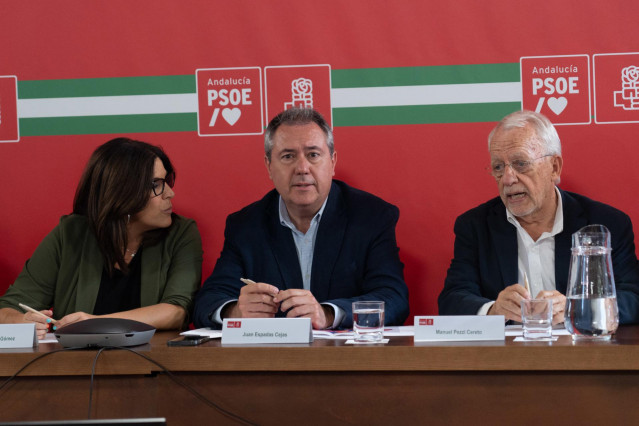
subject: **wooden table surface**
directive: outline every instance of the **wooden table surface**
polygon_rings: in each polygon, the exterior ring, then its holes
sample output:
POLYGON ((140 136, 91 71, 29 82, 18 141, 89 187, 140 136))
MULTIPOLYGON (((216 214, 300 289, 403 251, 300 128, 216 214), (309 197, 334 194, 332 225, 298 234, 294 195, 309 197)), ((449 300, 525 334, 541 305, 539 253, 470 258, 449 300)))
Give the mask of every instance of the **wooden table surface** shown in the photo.
MULTIPOLYGON (((178 372, 275 371, 511 371, 566 371, 577 370, 600 371, 639 371, 639 326, 622 326, 611 341, 585 341, 574 342, 570 336, 560 336, 556 342, 513 342, 513 337, 507 337, 505 341, 473 342, 414 343, 412 337, 392 337, 387 345, 347 345, 344 340, 330 340, 316 339, 312 344, 303 344, 244 346, 222 346, 218 338, 196 347, 168 347, 165 342, 177 336, 176 332, 157 332, 149 344, 130 348, 150 357, 170 370, 178 372)), ((88 349, 53 353, 40 362, 35 363, 21 374, 24 376, 88 375, 97 349, 88 349)), ((159 371, 158 367, 127 351, 109 350, 101 353, 96 374, 149 374, 159 371)), ((10 376, 26 363, 43 354, 61 349, 60 344, 46 343, 35 349, 0 349, 0 376, 10 376)))
MULTIPOLYGON (((176 332, 157 332, 150 344, 131 348, 168 369, 207 398, 256 424, 481 424, 485 423, 502 424, 565 424, 606 422, 611 424, 639 421, 639 326, 622 326, 610 342, 574 342, 570 336, 560 336, 556 342, 519 343, 508 337, 502 342, 414 343, 411 337, 391 337, 388 345, 349 346, 342 340, 319 340, 307 345, 222 346, 218 339, 197 347, 167 347, 166 341, 176 336, 176 332)), ((35 350, 0 350, 0 376, 8 377, 28 362, 45 353, 51 354, 36 361, 0 392, 0 420, 86 419, 91 369, 97 354, 97 349, 54 352, 62 347, 57 344, 42 344, 35 350)), ((94 418, 137 417, 166 417, 170 424, 210 423, 235 424, 232 420, 198 400, 184 388, 176 384, 155 364, 129 351, 112 349, 102 352, 96 364, 96 380, 92 411, 94 418)))

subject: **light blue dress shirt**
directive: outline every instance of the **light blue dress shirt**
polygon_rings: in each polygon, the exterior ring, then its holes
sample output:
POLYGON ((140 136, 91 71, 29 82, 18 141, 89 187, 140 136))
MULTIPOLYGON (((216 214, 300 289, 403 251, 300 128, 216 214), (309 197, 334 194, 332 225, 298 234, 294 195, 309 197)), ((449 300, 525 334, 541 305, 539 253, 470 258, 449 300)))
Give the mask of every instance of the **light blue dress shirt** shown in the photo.
MULTIPOLYGON (((298 230, 291 220, 284 202, 280 195, 279 200, 279 210, 280 224, 290 229, 292 233, 298 256, 303 282, 303 288, 310 291, 311 287, 311 278, 314 248, 317 232, 323 211, 324 211, 328 198, 324 202, 317 214, 312 219, 309 229, 304 233, 298 230)), ((328 305, 332 307, 334 311, 334 321, 331 328, 334 328, 341 323, 345 313, 342 309, 335 305, 330 303, 324 303, 321 305, 328 305)))

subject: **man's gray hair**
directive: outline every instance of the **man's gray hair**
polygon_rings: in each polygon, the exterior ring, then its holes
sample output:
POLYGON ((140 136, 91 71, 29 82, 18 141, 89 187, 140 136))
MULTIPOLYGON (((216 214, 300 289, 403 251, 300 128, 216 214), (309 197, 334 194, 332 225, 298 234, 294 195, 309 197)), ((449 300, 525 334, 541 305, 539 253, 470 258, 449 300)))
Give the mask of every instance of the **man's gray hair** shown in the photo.
POLYGON ((534 130, 540 142, 542 148, 545 154, 561 155, 561 143, 556 130, 552 123, 543 115, 534 111, 523 110, 512 113, 504 117, 491 132, 488 137, 488 145, 489 151, 493 136, 499 130, 509 130, 513 128, 522 128, 529 126, 534 130))
POLYGON ((311 123, 317 124, 324 133, 326 137, 326 142, 332 157, 334 150, 333 134, 331 128, 320 113, 311 108, 291 108, 280 113, 269 122, 265 132, 265 140, 264 147, 266 156, 270 162, 274 140, 273 140, 276 130, 282 125, 303 125, 311 123))

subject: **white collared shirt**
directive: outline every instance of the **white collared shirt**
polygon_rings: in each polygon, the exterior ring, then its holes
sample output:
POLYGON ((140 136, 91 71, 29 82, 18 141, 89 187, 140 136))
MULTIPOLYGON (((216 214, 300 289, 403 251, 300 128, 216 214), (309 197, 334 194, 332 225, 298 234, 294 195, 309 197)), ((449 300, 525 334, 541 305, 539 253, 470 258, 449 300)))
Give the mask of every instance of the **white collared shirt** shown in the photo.
MULTIPOLYGON (((508 222, 515 226, 517 232, 518 262, 518 282, 524 285, 524 273, 527 274, 531 295, 534 299, 540 291, 549 290, 556 290, 555 273, 555 236, 563 231, 563 202, 559 191, 555 186, 555 191, 558 199, 553 226, 551 232, 544 232, 535 242, 511 212, 506 209, 506 215, 508 222)), ((483 305, 478 312, 478 315, 486 315, 489 309, 496 302, 492 301, 483 305)))

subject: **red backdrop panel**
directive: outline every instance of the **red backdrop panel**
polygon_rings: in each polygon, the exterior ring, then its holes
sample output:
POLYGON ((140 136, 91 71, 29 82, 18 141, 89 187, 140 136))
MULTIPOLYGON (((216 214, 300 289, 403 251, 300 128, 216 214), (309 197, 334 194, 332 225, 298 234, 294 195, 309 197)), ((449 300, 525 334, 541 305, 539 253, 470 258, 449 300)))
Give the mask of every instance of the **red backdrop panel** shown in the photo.
MULTIPOLYGON (((16 75, 19 81, 150 76, 194 75, 195 69, 305 64, 330 64, 332 70, 446 65, 519 63, 519 57, 630 52, 636 49, 636 18, 639 14, 639 3, 609 2, 604 6, 598 1, 569 1, 538 4, 504 1, 425 2, 417 0, 390 3, 378 1, 282 1, 277 3, 245 1, 130 1, 88 2, 71 0, 61 9, 57 3, 3 2, 1 21, 0 75, 16 75)), ((486 138, 494 124, 461 117, 468 123, 352 126, 335 126, 336 149, 339 153, 336 177, 398 205, 401 211, 397 234, 409 286, 412 315, 436 314, 436 302, 453 252, 453 222, 458 215, 497 194, 495 182, 483 171, 488 162, 486 138)), ((0 167, 4 176, 0 199, 0 292, 10 285, 42 237, 54 227, 60 216, 70 212, 75 188, 83 166, 94 148, 117 134, 64 136, 22 136, 19 142, 0 144, 0 167)), ((221 249, 225 216, 262 196, 272 187, 263 165, 263 139, 259 135, 201 138, 195 131, 126 134, 164 147, 177 167, 175 212, 197 219, 205 249, 204 275, 208 276, 221 249)), ((636 223, 639 219, 639 205, 634 194, 638 185, 636 124, 595 124, 559 127, 565 162, 561 188, 580 192, 626 211, 636 223)))

